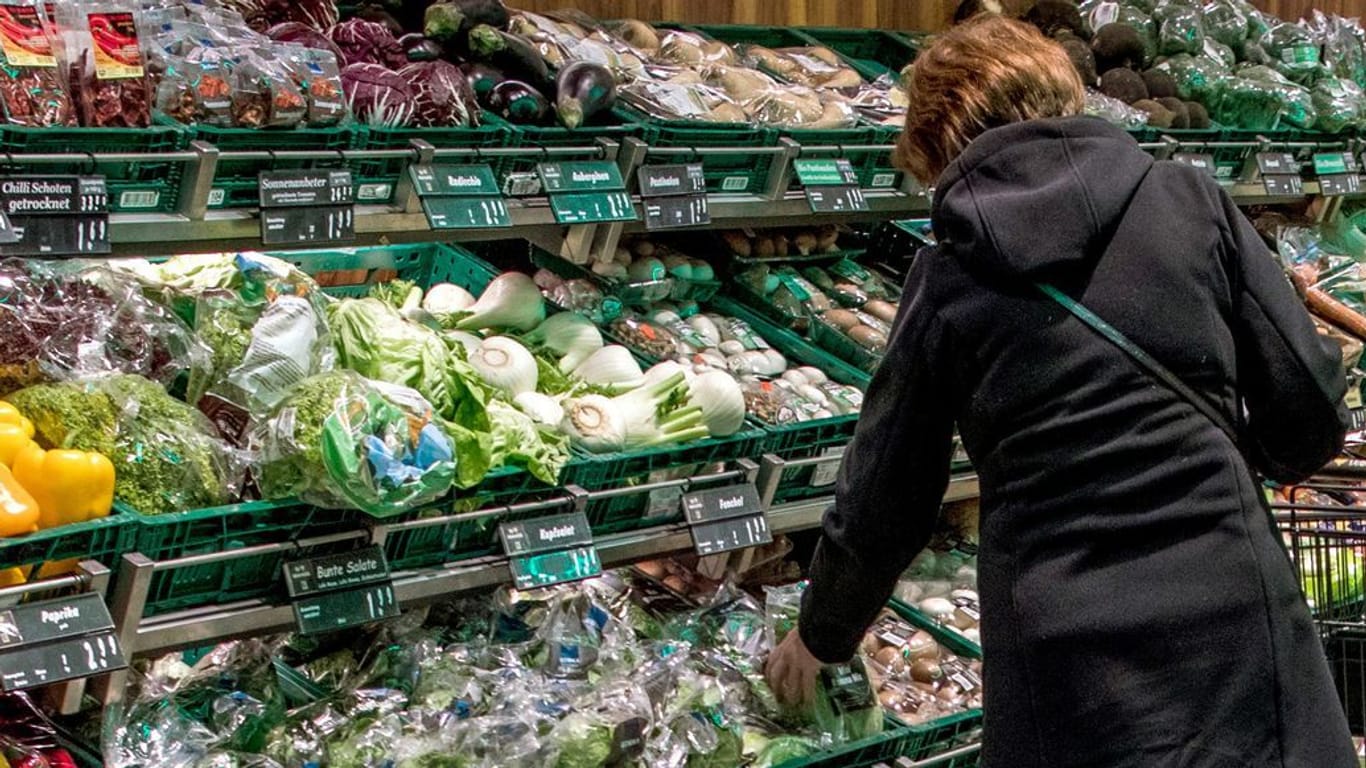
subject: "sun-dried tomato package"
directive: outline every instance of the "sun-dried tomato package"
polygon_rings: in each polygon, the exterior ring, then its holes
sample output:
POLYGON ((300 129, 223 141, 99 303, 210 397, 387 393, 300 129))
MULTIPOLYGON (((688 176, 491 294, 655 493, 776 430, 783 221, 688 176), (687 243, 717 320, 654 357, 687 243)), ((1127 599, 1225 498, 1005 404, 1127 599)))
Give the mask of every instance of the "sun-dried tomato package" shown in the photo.
POLYGON ((50 31, 51 27, 38 0, 0 0, 0 111, 7 123, 32 127, 71 126, 76 125, 76 115, 56 56, 50 31))
POLYGON ((307 104, 303 93, 287 62, 276 57, 273 51, 265 49, 243 48, 238 50, 238 62, 234 72, 234 87, 232 102, 234 124, 241 128, 293 127, 302 122, 307 111, 307 104))
POLYGON ((152 99, 133 5, 119 2, 90 2, 86 0, 73 0, 59 7, 58 20, 63 28, 74 31, 74 45, 66 52, 69 60, 77 65, 80 73, 79 102, 82 125, 89 127, 145 127, 150 125, 152 99))
POLYGON ((348 113, 340 75, 340 66, 334 53, 328 51, 297 46, 286 46, 282 57, 287 61, 307 104, 305 122, 314 127, 331 126, 340 123, 348 113))

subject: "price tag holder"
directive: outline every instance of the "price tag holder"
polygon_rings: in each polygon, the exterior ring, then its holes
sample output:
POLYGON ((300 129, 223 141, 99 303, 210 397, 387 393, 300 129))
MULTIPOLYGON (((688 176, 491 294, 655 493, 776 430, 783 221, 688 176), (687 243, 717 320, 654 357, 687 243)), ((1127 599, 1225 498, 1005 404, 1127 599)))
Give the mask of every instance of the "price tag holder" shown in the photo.
POLYGON ((554 218, 558 224, 570 225, 617 221, 635 221, 638 216, 618 167, 610 161, 583 161, 581 162, 544 163, 537 166, 537 173, 548 196, 554 218))
POLYGON ((794 167, 811 209, 814 213, 840 213, 869 211, 869 206, 858 184, 857 176, 848 159, 794 160, 794 167))
POLYGON ((1321 176, 1354 173, 1358 170, 1354 159, 1350 153, 1344 152, 1329 152, 1327 153, 1317 153, 1313 155, 1313 164, 1316 175, 1321 176))
POLYGON ((638 186, 644 202, 645 223, 647 230, 675 229, 706 225, 711 222, 706 191, 706 181, 701 164, 642 166, 638 171, 638 186))
POLYGON ((354 194, 350 170, 293 170, 289 171, 262 171, 258 179, 262 244, 275 245, 345 242, 355 240, 354 221, 354 194))
POLYGON ((1211 176, 1217 176, 1217 171, 1213 156, 1207 153, 1175 153, 1172 158, 1175 162, 1201 170, 1207 173, 1211 176))
POLYGON ((683 494, 682 505, 685 521, 690 525, 696 554, 707 556, 766 544, 772 541, 772 533, 768 526, 759 495, 753 484, 745 483, 683 494))
POLYGON ((1303 180, 1299 175, 1279 174, 1263 174, 1262 181, 1265 193, 1269 196, 1279 197, 1284 196, 1302 196, 1304 192, 1303 180))
POLYGON ((1351 195, 1359 193, 1361 189, 1361 183, 1360 176, 1355 173, 1320 175, 1318 179, 1320 187, 1320 194, 1326 197, 1351 195))
POLYGON ((1300 175, 1300 165, 1293 154, 1278 152, 1264 152, 1255 154, 1259 172, 1263 175, 1300 175))
POLYGON ((420 199, 430 227, 436 229, 502 228, 512 226, 508 210, 491 169, 486 164, 471 165, 428 165, 411 167, 410 172, 415 189, 420 199))
POLYGON ((515 586, 519 589, 530 589, 594 577, 601 573, 601 562, 592 541, 591 527, 582 511, 500 524, 500 534, 515 586))
POLYGON ((297 628, 301 634, 310 635, 358 626, 398 616, 399 607, 383 550, 377 545, 357 550, 287 562, 283 566, 287 593, 292 597, 297 628))
POLYGON ((104 601, 95 593, 84 594, 26 604, 0 611, 0 690, 13 691, 102 674, 128 666, 114 632, 114 624, 104 601))
POLYGON ((1366 410, 1358 408, 1349 411, 1350 419, 1350 432, 1359 432, 1366 429, 1366 410))
POLYGON ((110 253, 107 187, 103 176, 60 175, 56 176, 10 176, 0 180, 0 212, 5 220, 0 230, 0 256, 38 256, 45 257, 97 255, 110 253))

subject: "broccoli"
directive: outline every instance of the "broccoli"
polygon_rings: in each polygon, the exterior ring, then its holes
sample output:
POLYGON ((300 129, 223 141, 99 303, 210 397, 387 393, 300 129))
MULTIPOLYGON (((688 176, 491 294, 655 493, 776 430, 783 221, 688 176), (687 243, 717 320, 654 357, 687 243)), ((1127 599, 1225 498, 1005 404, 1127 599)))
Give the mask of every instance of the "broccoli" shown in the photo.
POLYGON ((35 427, 35 439, 46 449, 62 447, 97 452, 112 458, 115 453, 114 443, 117 431, 117 411, 112 401, 105 393, 69 383, 35 385, 9 394, 5 399, 32 421, 35 427))
POLYGON ((351 378, 345 372, 334 372, 311 377, 296 385, 281 403, 272 420, 271 437, 284 445, 272 445, 262 452, 261 490, 266 499, 293 496, 315 479, 323 480, 326 476, 318 477, 323 468, 322 433, 324 423, 337 407, 351 378), (284 413, 290 414, 288 435, 275 434, 276 429, 285 430, 281 422, 284 413))

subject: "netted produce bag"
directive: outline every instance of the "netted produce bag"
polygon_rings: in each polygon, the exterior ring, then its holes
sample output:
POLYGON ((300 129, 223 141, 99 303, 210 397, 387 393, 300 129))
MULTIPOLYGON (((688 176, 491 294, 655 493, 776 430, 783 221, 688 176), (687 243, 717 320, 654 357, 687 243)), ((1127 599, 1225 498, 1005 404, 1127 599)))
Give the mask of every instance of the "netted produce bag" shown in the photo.
POLYGON ((222 440, 204 414, 167 394, 161 385, 136 375, 114 375, 92 379, 37 385, 11 393, 4 398, 35 424, 35 438, 44 449, 64 447, 101 453, 115 465, 115 498, 144 514, 156 514, 221 505, 235 497, 241 487, 245 457, 222 440))
POLYGON ((1321 47, 1319 42, 1309 30, 1297 24, 1282 22, 1273 25, 1261 39, 1261 46, 1271 58, 1276 70, 1297 83, 1310 83, 1321 70, 1321 47))
POLYGON ((184 323, 163 306, 144 297, 138 282, 107 267, 89 262, 45 262, 10 259, 0 261, 0 334, 6 341, 0 345, 0 395, 35 383, 71 379, 106 373, 134 373, 169 385, 185 369, 202 363, 208 352, 184 323))
POLYGON ((390 516, 435 500, 452 488, 456 466, 451 439, 435 419, 432 407, 419 393, 405 387, 368 380, 350 371, 337 371, 308 378, 291 389, 253 439, 261 462, 260 484, 264 495, 271 498, 295 496, 324 508, 355 508, 378 517, 390 516))
POLYGON ((1158 24, 1158 52, 1163 55, 1183 54, 1198 55, 1204 50, 1205 36, 1201 12, 1198 7, 1180 2, 1170 2, 1153 11, 1153 18, 1158 24))
POLYGON ((1094 89, 1086 89, 1084 112, 1088 115, 1099 117, 1126 129, 1140 128, 1148 124, 1149 116, 1147 112, 1130 106, 1119 100, 1105 95, 1094 89))
POLYGON ((1213 111, 1215 119, 1225 125, 1251 130, 1273 130, 1278 127, 1285 104, 1282 87, 1262 81, 1241 77, 1231 77, 1224 82, 1213 111))
POLYGON ((1363 116, 1363 91, 1353 80, 1334 77, 1325 77, 1318 81, 1311 91, 1312 102, 1317 113, 1316 129, 1324 132, 1337 133, 1360 124, 1363 116))
POLYGON ((1156 68, 1167 72, 1175 79, 1180 97, 1184 100, 1197 101, 1209 105, 1215 103, 1223 82, 1228 76, 1228 70, 1221 62, 1202 56, 1197 57, 1184 54, 1178 54, 1159 64, 1156 68))

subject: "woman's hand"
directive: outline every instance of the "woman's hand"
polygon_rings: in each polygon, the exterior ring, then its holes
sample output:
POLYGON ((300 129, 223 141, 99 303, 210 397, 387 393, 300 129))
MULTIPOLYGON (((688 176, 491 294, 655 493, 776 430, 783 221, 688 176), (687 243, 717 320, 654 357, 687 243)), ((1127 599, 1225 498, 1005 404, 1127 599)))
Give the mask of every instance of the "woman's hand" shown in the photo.
POLYGON ((798 631, 794 628, 770 654, 766 666, 765 673, 768 684, 780 703, 786 706, 804 708, 814 703, 817 676, 823 666, 822 662, 812 655, 801 639, 798 631))

